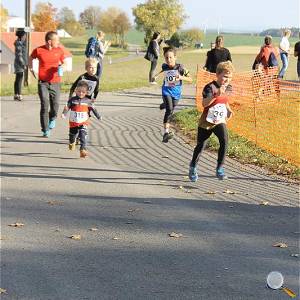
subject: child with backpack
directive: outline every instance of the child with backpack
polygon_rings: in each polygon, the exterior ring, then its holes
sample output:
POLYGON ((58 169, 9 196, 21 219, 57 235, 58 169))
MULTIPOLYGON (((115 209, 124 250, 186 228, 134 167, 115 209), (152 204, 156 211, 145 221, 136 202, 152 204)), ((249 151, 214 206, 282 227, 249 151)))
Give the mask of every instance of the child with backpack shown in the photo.
POLYGON ((87 129, 90 113, 93 112, 97 119, 102 119, 91 100, 86 96, 88 92, 89 86, 85 80, 80 80, 75 89, 76 96, 69 99, 63 110, 61 117, 65 119, 68 112, 70 109, 69 124, 69 150, 75 150, 76 146, 76 139, 78 135, 80 142, 80 157, 85 158, 88 154, 86 149, 87 139, 88 134, 87 129))
POLYGON ((182 64, 176 63, 176 50, 171 47, 163 47, 165 62, 162 66, 162 70, 154 77, 156 81, 156 77, 163 73, 164 73, 164 79, 162 87, 162 96, 164 104, 165 112, 163 123, 164 123, 164 133, 162 142, 166 143, 173 137, 173 133, 169 131, 170 125, 170 120, 176 106, 181 98, 182 88, 182 81, 192 82, 192 78, 191 78, 188 70, 184 68, 182 64))
POLYGON ((99 81, 102 74, 103 68, 103 61, 104 55, 108 49, 112 42, 108 41, 103 42, 105 35, 104 31, 99 31, 96 36, 97 37, 91 37, 88 41, 88 43, 86 47, 85 54, 87 58, 93 57, 97 59, 98 62, 96 74, 99 79, 99 81))

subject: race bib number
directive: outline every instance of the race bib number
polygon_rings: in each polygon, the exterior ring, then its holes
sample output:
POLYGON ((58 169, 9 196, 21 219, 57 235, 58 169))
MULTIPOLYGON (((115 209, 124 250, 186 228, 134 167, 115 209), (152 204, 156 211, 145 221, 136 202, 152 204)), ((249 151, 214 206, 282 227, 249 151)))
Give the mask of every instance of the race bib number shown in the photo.
POLYGON ((227 114, 227 109, 225 104, 217 104, 208 109, 208 113, 206 119, 209 123, 216 124, 225 123, 227 114))
POLYGON ((81 112, 71 111, 70 114, 70 122, 81 123, 82 123, 88 120, 89 116, 88 118, 88 113, 86 112, 81 112))
POLYGON ((87 82, 88 86, 88 90, 87 95, 90 96, 92 95, 96 87, 97 83, 96 81, 87 80, 83 79, 83 81, 87 82))
POLYGON ((181 84, 179 80, 176 80, 179 75, 179 74, 178 70, 169 70, 164 72, 165 74, 165 78, 164 83, 165 83, 164 85, 168 87, 177 86, 181 84))

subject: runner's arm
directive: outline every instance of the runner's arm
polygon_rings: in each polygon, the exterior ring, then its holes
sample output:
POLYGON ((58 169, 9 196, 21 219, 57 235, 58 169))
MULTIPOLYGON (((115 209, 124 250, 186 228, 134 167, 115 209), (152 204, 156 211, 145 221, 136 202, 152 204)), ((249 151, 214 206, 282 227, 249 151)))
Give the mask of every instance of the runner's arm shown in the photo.
POLYGON ((297 43, 294 48, 294 56, 297 57, 299 55, 297 47, 297 43))
POLYGON ((89 106, 89 110, 92 111, 95 116, 98 120, 101 120, 102 119, 101 116, 94 105, 93 104, 89 106))
POLYGON ((99 80, 98 78, 97 83, 95 89, 93 93, 93 95, 92 99, 95 100, 96 100, 97 96, 99 92, 99 80))

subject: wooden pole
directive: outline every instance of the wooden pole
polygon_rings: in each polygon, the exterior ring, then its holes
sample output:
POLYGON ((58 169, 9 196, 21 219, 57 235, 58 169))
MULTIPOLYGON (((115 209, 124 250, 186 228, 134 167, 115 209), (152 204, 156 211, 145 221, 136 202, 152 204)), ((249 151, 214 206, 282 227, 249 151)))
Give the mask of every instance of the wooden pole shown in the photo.
MULTIPOLYGON (((25 30, 27 33, 26 39, 26 43, 27 59, 29 59, 30 51, 31 50, 30 43, 31 33, 30 35, 31 27, 31 0, 25 0, 25 30)), ((24 86, 28 86, 30 82, 29 77, 29 71, 28 66, 25 70, 24 75, 24 86)))

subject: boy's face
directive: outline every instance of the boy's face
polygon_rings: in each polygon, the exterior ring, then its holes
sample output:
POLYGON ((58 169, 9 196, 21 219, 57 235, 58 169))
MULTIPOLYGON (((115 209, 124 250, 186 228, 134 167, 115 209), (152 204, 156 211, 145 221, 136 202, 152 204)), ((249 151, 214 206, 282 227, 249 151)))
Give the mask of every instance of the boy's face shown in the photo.
POLYGON ((83 98, 86 96, 87 92, 87 88, 85 87, 77 87, 75 90, 77 96, 82 99, 83 98))
POLYGON ((176 63, 176 55, 173 55, 175 54, 171 51, 167 51, 169 52, 165 53, 165 56, 164 54, 166 64, 170 67, 174 67, 176 63))
POLYGON ((96 73, 97 67, 96 63, 95 65, 91 64, 92 65, 88 65, 86 68, 87 73, 90 75, 95 75, 96 73))
POLYGON ((223 85, 227 86, 231 81, 232 79, 232 73, 227 71, 223 71, 223 72, 216 74, 218 84, 222 86, 223 85))

